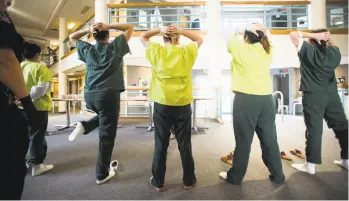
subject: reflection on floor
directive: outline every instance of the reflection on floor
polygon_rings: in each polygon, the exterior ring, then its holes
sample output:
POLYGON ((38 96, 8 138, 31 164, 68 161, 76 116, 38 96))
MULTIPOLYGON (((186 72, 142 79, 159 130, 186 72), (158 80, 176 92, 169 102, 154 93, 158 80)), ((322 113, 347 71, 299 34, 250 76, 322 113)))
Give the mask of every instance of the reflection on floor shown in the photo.
MULTIPOLYGON (((119 160, 120 166, 116 177, 106 184, 97 187, 95 180, 95 167, 98 145, 98 129, 86 136, 82 136, 73 143, 68 142, 68 135, 72 130, 60 132, 47 137, 49 149, 47 162, 55 165, 53 171, 41 176, 32 177, 28 174, 22 199, 98 199, 102 200, 107 199, 111 200, 120 199, 169 199, 173 200, 208 199, 261 199, 265 200, 276 199, 348 199, 348 172, 333 164, 333 160, 339 157, 339 148, 332 132, 324 126, 323 147, 323 165, 318 166, 317 174, 312 176, 297 172, 290 167, 291 162, 283 161, 283 166, 286 177, 286 184, 280 187, 273 186, 268 179, 268 171, 262 161, 259 141, 255 138, 253 143, 248 170, 244 182, 241 186, 234 186, 226 183, 218 178, 218 172, 229 169, 229 165, 222 163, 220 157, 234 149, 234 135, 232 129, 232 124, 228 121, 224 124, 200 121, 199 123, 210 127, 210 129, 192 136, 193 152, 196 165, 196 173, 199 184, 192 191, 183 191, 181 163, 176 141, 172 139, 168 151, 166 180, 167 190, 163 193, 154 192, 148 185, 148 180, 151 175, 150 169, 153 155, 153 132, 146 132, 146 129, 137 129, 133 127, 141 121, 121 121, 123 127, 119 129, 114 150, 113 158, 119 160)), ((304 150, 304 123, 302 117, 285 116, 284 123, 278 115, 277 120, 277 127, 280 149, 288 153, 292 149, 304 150)), ((65 124, 65 115, 54 115, 49 118, 49 130, 53 130, 52 124, 65 124)), ((74 121, 83 119, 80 115, 75 115, 71 118, 74 121)), ((304 162, 300 159, 293 158, 297 162, 304 162)), ((148 122, 144 120, 144 125, 148 122)))

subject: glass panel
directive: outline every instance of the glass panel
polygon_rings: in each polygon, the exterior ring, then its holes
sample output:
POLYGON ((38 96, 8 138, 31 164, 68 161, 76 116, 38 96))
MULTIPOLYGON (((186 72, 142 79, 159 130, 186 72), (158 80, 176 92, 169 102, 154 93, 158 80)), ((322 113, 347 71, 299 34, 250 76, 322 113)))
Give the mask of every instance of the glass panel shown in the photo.
POLYGON ((331 5, 333 6, 328 6, 326 7, 327 21, 327 25, 328 29, 347 29, 348 27, 348 5, 341 5, 335 6, 331 5))
POLYGON ((303 5, 264 5, 223 5, 222 9, 223 29, 230 29, 243 26, 247 23, 263 23, 270 29, 308 29, 308 7, 303 5))
POLYGON ((110 21, 115 22, 133 24, 136 31, 142 31, 149 30, 155 28, 161 28, 169 24, 175 24, 183 29, 190 30, 201 30, 203 26, 203 18, 205 9, 204 6, 183 6, 181 7, 148 7, 126 8, 110 9, 110 21))

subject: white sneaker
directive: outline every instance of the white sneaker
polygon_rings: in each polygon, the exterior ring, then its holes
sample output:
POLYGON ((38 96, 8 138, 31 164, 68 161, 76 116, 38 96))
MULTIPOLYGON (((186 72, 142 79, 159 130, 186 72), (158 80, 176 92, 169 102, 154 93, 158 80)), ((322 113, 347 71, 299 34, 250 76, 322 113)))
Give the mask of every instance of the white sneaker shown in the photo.
POLYGON ((315 164, 306 162, 307 163, 301 164, 291 164, 292 167, 302 172, 305 172, 309 174, 314 175, 316 171, 315 170, 315 164))
POLYGON ((71 141, 71 142, 75 140, 78 136, 82 135, 85 131, 85 130, 82 124, 80 123, 82 122, 78 122, 75 129, 74 130, 69 136, 69 141, 71 141))
POLYGON ((343 168, 348 170, 348 160, 335 160, 334 163, 339 166, 343 168))
POLYGON ((219 175, 220 178, 224 180, 227 180, 227 172, 220 172, 219 175))
POLYGON ((111 170, 110 169, 108 177, 103 180, 99 181, 100 180, 96 180, 98 186, 99 185, 106 183, 109 179, 110 179, 115 176, 115 172, 111 170))
POLYGON ((53 169, 54 166, 52 165, 43 165, 45 164, 34 165, 33 163, 32 168, 32 176, 38 176, 53 169))
POLYGON ((29 168, 32 166, 30 163, 26 163, 26 167, 29 168))

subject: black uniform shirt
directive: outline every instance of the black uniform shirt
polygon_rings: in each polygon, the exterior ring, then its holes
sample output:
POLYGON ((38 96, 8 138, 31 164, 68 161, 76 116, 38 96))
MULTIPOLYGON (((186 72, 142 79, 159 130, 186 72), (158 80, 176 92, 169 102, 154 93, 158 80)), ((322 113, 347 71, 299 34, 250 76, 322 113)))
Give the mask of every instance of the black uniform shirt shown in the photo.
POLYGON ((301 64, 301 82, 300 91, 309 92, 333 92, 337 90, 337 83, 335 74, 335 70, 340 64, 341 58, 341 54, 338 47, 333 46, 323 49, 317 47, 304 41, 304 42, 299 53, 299 56, 301 64))
MULTIPOLYGON (((19 62, 23 61, 22 60, 23 46, 23 39, 17 32, 7 12, 1 13, 0 11, 0 48, 3 49, 12 49, 16 56, 19 62)), ((8 104, 9 98, 12 94, 9 90, 4 84, 0 82, 0 106, 4 106, 4 104, 8 104)))

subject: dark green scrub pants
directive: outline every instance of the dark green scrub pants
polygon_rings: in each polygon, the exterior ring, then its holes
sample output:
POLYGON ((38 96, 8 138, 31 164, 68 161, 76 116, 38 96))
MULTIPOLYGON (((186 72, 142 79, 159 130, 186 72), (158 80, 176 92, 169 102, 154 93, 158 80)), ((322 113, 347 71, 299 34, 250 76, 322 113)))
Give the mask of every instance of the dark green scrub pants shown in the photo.
POLYGON ((157 103, 154 103, 154 117, 153 115, 155 130, 155 144, 153 161, 152 166, 152 170, 153 178, 151 182, 155 187, 162 188, 164 183, 166 168, 167 151, 171 134, 170 130, 171 128, 175 129, 174 135, 175 134, 179 149, 182 163, 183 173, 183 182, 185 186, 189 186, 193 185, 196 181, 194 170, 194 162, 192 154, 191 139, 191 117, 192 113, 190 104, 185 106, 168 106, 157 103))
POLYGON ((29 126, 29 137, 30 141, 29 148, 29 159, 27 162, 28 164, 39 165, 37 164, 42 164, 46 157, 47 151, 47 143, 45 138, 45 134, 47 130, 48 122, 48 111, 38 111, 37 114, 38 122, 40 122, 40 126, 38 131, 33 132, 29 126))
POLYGON ((270 178, 272 182, 279 183, 283 182, 285 177, 284 176, 281 161, 279 147, 277 140, 277 136, 275 122, 276 113, 272 95, 252 95, 236 92, 233 105, 233 122, 236 145, 234 155, 234 162, 232 167, 228 172, 228 176, 227 181, 232 184, 240 185, 245 175, 247 170, 251 147, 251 145, 255 131, 260 140, 260 144, 262 151, 262 158, 264 163, 270 171, 270 178))
POLYGON ((99 148, 97 164, 96 169, 96 177, 99 181, 104 179, 108 177, 109 173, 109 169, 116 135, 120 109, 120 91, 103 91, 101 92, 85 92, 84 97, 87 107, 96 113, 97 115, 88 121, 84 122, 81 122, 84 127, 85 131, 85 135, 89 133, 98 127, 99 127, 99 148))
POLYGON ((335 92, 329 92, 325 93, 321 92, 317 93, 305 92, 304 91, 302 100, 305 124, 307 129, 306 136, 306 157, 308 162, 317 164, 321 164, 321 150, 322 144, 323 122, 324 118, 329 128, 333 129, 335 135, 339 142, 341 149, 341 159, 348 159, 348 121, 345 114, 337 89, 335 92))

